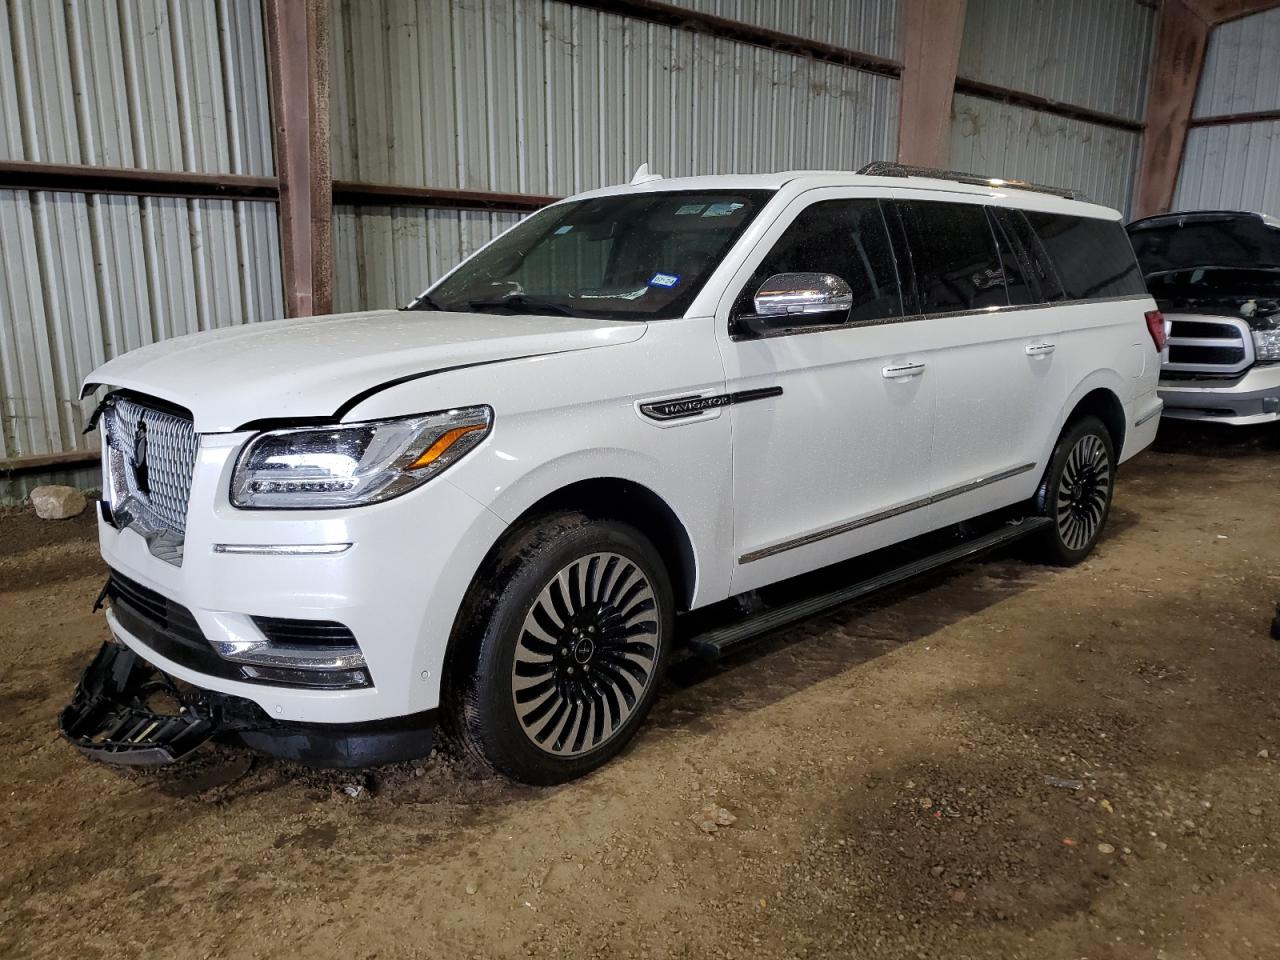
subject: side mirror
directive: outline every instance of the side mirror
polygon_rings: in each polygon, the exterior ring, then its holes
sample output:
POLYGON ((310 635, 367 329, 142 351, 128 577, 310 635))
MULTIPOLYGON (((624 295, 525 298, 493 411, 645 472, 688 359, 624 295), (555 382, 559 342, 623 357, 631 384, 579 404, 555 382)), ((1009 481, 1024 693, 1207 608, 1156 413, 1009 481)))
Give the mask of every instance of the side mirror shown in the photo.
POLYGON ((736 322, 753 336, 764 336, 806 326, 822 326, 838 324, 842 320, 835 315, 849 312, 853 302, 852 290, 846 281, 832 274, 820 273, 783 273, 773 275, 758 288, 754 298, 754 316, 740 315, 736 322))
POLYGON ((754 300, 756 315, 764 316, 827 314, 837 312, 846 312, 851 309, 853 301, 852 291, 848 283, 838 276, 824 273, 784 273, 772 275, 757 291, 754 300))

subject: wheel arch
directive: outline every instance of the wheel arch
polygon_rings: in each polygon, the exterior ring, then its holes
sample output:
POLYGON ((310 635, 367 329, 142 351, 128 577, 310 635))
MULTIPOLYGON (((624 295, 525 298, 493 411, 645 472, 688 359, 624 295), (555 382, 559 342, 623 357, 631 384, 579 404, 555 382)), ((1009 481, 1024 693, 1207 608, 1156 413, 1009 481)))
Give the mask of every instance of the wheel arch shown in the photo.
POLYGON ((1064 420, 1063 428, 1084 416, 1092 415, 1097 417, 1106 427, 1111 436, 1115 456, 1119 458, 1124 447, 1127 425, 1127 419, 1124 406, 1117 394, 1108 387, 1095 387, 1079 399, 1064 420))
POLYGON ((454 619, 442 660, 442 682, 447 685, 454 680, 453 673, 468 621, 474 613, 475 588, 509 542, 541 517, 564 511, 581 512, 593 518, 618 520, 633 525, 653 542, 669 571, 677 610, 688 610, 697 591, 699 567, 692 537, 687 527, 666 500, 646 485, 630 479, 612 476, 587 478, 567 483, 543 495, 523 509, 493 542, 475 571, 454 619))

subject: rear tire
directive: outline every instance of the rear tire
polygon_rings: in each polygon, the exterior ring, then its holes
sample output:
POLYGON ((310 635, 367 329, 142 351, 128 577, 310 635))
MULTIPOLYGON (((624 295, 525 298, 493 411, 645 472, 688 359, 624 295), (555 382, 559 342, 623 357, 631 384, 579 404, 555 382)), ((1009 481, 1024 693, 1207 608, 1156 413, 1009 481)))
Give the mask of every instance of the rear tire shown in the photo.
POLYGON ((514 534, 473 587, 447 694, 453 728, 464 750, 495 771, 527 784, 546 785, 568 781, 601 766, 627 745, 648 713, 663 675, 672 643, 674 603, 669 577, 656 547, 634 527, 617 521, 591 519, 575 512, 550 515, 514 534))
POLYGON ((1104 423, 1095 416, 1084 416, 1069 423, 1062 432, 1033 501, 1034 513, 1054 520, 1041 538, 1039 553, 1044 561, 1057 565, 1068 566, 1081 562, 1093 550, 1107 519, 1113 498, 1116 463, 1113 441, 1104 423))

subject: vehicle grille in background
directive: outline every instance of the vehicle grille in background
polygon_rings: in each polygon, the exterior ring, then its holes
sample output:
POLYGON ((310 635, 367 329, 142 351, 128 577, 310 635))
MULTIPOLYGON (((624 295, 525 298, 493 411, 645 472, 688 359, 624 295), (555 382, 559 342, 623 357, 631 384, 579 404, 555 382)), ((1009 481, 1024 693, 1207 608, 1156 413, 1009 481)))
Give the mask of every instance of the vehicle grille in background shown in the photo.
POLYGON ((252 620, 272 644, 306 646, 356 647, 356 642, 351 630, 343 624, 331 621, 309 620, 254 616, 252 620))
POLYGON ((147 507, 155 524, 179 535, 184 535, 192 475, 198 451, 198 440, 191 419, 123 398, 118 400, 107 414, 106 427, 111 447, 120 453, 123 459, 121 474, 125 489, 121 492, 136 499, 147 507), (147 493, 141 492, 133 464, 141 424, 145 425, 146 446, 147 493))
POLYGON ((1233 318, 1199 317, 1186 319, 1176 316, 1168 318, 1168 346, 1167 357, 1163 363, 1163 371, 1178 374, 1195 374, 1227 377, 1239 374, 1253 363, 1254 357, 1252 337, 1248 326, 1244 321, 1233 318))

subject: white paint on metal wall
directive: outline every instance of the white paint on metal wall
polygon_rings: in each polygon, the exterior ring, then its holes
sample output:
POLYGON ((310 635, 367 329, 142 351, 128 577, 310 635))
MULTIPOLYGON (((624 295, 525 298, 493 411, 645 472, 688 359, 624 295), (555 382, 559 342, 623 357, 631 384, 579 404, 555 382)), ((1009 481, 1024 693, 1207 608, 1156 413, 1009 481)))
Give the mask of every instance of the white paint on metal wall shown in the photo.
POLYGON ((1209 116, 1280 109, 1280 7, 1269 11, 1226 23, 1212 30, 1194 110, 1194 116, 1209 116))
POLYGON ((273 168, 263 21, 259 0, 69 0, 0 0, 0 159, 270 176, 273 168))
POLYGON ((88 449, 94 439, 80 435, 93 403, 78 400, 80 380, 108 358, 166 337, 282 316, 283 303, 275 204, 262 202, 144 198, 0 190, 0 458, 88 449))
POLYGON ((1132 0, 968 0, 958 72, 960 76, 1127 118, 1141 119, 1145 110, 1147 83, 1153 49, 1156 13, 1152 6, 1132 0))
MULTIPOLYGON (((562 196, 611 183, 625 182, 643 161, 665 176, 810 168, 855 169, 870 160, 895 157, 899 83, 893 78, 548 0, 419 0, 412 2, 333 0, 331 60, 332 159, 335 178, 425 186, 562 196)), ((397 255, 395 241, 413 231, 453 230, 448 213, 413 214, 363 208, 335 216, 335 298, 344 307, 390 306, 439 276, 454 260, 440 256, 393 283, 389 266, 377 258, 397 255), (377 242, 350 244, 365 220, 377 242)))
POLYGON ((1139 134, 964 95, 954 97, 950 163, 954 168, 993 176, 1022 178, 1050 185, 1079 189, 1096 202, 1128 211, 1140 146, 1139 134))
POLYGON ((898 33, 900 0, 748 0, 667 0, 673 5, 859 52, 896 60, 900 58, 900 45, 898 33))
POLYGON ((439 209, 336 206, 334 210, 335 312, 401 306, 421 292, 428 283, 520 220, 523 214, 439 209))
POLYGON ((1280 216, 1280 121, 1192 128, 1189 133, 1173 205, 1174 210, 1201 209, 1247 210, 1280 216))

